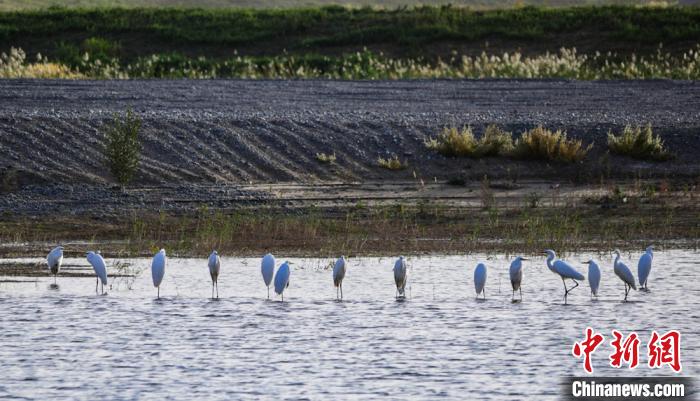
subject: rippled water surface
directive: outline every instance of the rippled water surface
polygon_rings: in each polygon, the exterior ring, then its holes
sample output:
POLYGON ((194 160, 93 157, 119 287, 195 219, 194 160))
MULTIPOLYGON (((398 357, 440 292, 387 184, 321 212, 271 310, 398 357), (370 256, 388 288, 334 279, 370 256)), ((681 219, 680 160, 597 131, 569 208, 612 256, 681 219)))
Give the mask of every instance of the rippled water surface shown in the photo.
MULTIPOLYGON (((0 277, 0 398, 19 399, 362 399, 384 397, 398 399, 511 399, 533 394, 543 398, 559 398, 558 377, 583 374, 580 361, 571 357, 571 347, 588 324, 609 337, 611 329, 636 330, 642 339, 641 362, 646 363, 646 346, 651 331, 679 330, 683 333, 682 358, 684 376, 697 376, 700 357, 698 334, 700 299, 697 253, 682 251, 656 252, 648 293, 632 292, 629 303, 620 303, 624 287, 614 275, 607 254, 600 263, 603 274, 599 300, 591 302, 587 282, 572 292, 567 306, 562 305, 562 280, 547 270, 542 257, 525 263, 522 303, 512 303, 507 271, 508 262, 503 256, 486 260, 485 255, 410 258, 410 297, 404 302, 395 301, 391 258, 349 258, 343 302, 337 302, 326 260, 296 258, 285 301, 267 300, 257 259, 222 258, 219 301, 210 299, 211 287, 205 260, 169 258, 159 301, 151 282, 150 259, 131 260, 135 267, 143 269, 129 290, 126 279, 115 279, 106 296, 94 295, 95 279, 58 277, 56 289, 51 278, 0 277), (473 267, 483 259, 489 268, 485 302, 474 300, 473 267)), ((610 348, 607 344, 594 355, 595 375, 671 375, 668 367, 653 372, 643 365, 632 371, 607 367, 610 348)), ((639 253, 623 255, 635 272, 639 253)), ((566 258, 571 261, 587 260, 590 255, 576 255, 566 258)), ((88 265, 84 260, 68 259, 63 263, 88 265)), ((112 273, 114 260, 106 260, 112 273)))

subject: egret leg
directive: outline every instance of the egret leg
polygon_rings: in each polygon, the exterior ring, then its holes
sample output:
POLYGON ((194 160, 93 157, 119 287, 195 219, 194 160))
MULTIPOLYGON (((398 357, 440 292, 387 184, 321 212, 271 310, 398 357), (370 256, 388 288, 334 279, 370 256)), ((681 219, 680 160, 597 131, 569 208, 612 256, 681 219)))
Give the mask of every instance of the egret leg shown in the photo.
POLYGON ((212 282, 212 292, 211 297, 213 300, 214 296, 214 287, 215 285, 213 280, 212 282))
POLYGON ((217 300, 219 298, 218 291, 218 279, 216 282, 216 296, 217 300))
POLYGON ((159 299, 159 285, 157 288, 157 299, 159 299))
POLYGON ((343 300, 342 281, 340 284, 340 299, 343 300))
POLYGON ((565 303, 566 305, 567 301, 568 289, 567 289, 564 278, 562 276, 562 281, 565 291, 564 297, 565 303))
POLYGON ((513 288, 512 293, 512 301, 514 301, 515 300, 514 295, 515 290, 513 288))
POLYGON ((484 300, 486 299, 485 292, 485 287, 482 291, 482 295, 484 300))
POLYGON ((104 296, 104 284, 101 284, 101 292, 104 296))
POLYGON ((269 291, 269 285, 267 288, 267 298, 269 301, 270 296, 269 291))
POLYGON ((284 301, 284 296, 282 292, 281 297, 283 303, 284 301))
POLYGON ((519 287, 520 300, 522 301, 522 287, 519 287))
POLYGON ((628 284, 625 283, 625 295, 624 299, 625 303, 627 301, 627 297, 629 292, 629 288, 630 288, 628 284))
POLYGON ((99 278, 96 277, 96 293, 98 292, 99 278))

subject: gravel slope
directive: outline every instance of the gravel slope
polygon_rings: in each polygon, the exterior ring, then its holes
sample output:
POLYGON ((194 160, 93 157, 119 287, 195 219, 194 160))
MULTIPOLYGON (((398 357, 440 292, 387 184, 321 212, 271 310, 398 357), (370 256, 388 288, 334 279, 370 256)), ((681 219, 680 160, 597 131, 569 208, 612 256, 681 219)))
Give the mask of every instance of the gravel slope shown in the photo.
POLYGON ((427 179, 449 179, 457 175, 471 177, 516 175, 532 178, 580 174, 580 166, 553 166, 542 163, 493 160, 447 159, 426 150, 422 142, 446 124, 471 124, 479 132, 487 123, 498 123, 515 132, 537 124, 567 129, 571 135, 598 144, 586 163, 588 172, 599 168, 608 129, 619 128, 629 123, 652 123, 678 157, 673 163, 653 164, 613 158, 613 173, 625 176, 643 171, 646 176, 699 175, 700 85, 693 82, 653 81, 598 82, 491 80, 465 81, 391 81, 387 82, 317 81, 164 80, 94 81, 2 80, 0 84, 0 168, 19 171, 23 181, 31 184, 49 181, 100 185, 111 181, 100 154, 102 135, 99 128, 114 114, 131 106, 144 120, 144 155, 135 184, 235 183, 394 180, 412 178, 414 172, 427 179), (408 160, 410 168, 396 173, 376 167, 377 157, 394 153, 408 160), (329 166, 316 161, 316 152, 336 153, 338 162, 329 166))

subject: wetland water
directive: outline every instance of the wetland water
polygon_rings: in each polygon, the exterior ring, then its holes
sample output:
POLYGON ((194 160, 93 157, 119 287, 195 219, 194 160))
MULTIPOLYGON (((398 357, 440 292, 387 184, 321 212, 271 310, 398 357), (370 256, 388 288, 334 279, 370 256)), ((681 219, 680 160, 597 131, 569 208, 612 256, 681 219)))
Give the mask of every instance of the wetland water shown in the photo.
MULTIPOLYGON (((0 399, 365 399, 382 397, 392 399, 512 399, 535 394, 537 399, 559 399, 558 377, 584 374, 580 360, 571 357, 572 343, 583 340, 583 330, 589 325, 606 335, 606 343, 592 356, 595 375, 672 375, 668 366, 652 372, 646 365, 646 344, 652 331, 680 330, 683 336, 682 350, 683 376, 697 376, 700 359, 698 332, 700 297, 697 253, 689 251, 656 252, 648 292, 631 292, 629 303, 621 303, 624 288, 613 272, 610 256, 576 255, 565 257, 572 263, 596 257, 602 269, 600 300, 591 301, 586 281, 571 293, 567 307, 562 304, 562 281, 547 269, 543 257, 524 263, 523 302, 512 304, 507 269, 510 261, 501 256, 487 261, 484 255, 408 257, 410 298, 400 303, 394 299, 393 258, 350 258, 342 302, 336 301, 327 259, 295 259, 285 302, 267 301, 258 259, 222 257, 219 300, 210 300, 211 288, 205 259, 169 259, 159 301, 149 271, 150 259, 132 259, 133 268, 144 269, 127 289, 127 279, 116 279, 105 297, 94 295, 95 278, 57 277, 58 288, 52 288, 53 277, 3 277, 0 266, 0 399), (641 336, 640 366, 633 371, 608 367, 610 332, 613 328, 626 333, 634 329, 641 336), (489 267, 485 301, 474 300, 473 269, 479 260, 489 267)), ((626 254, 622 257, 635 273, 639 253, 626 254)), ((65 259, 64 264, 89 266, 83 259, 65 259)), ((114 260, 106 259, 110 274, 114 260)), ((576 265, 585 275, 588 266, 576 265)))

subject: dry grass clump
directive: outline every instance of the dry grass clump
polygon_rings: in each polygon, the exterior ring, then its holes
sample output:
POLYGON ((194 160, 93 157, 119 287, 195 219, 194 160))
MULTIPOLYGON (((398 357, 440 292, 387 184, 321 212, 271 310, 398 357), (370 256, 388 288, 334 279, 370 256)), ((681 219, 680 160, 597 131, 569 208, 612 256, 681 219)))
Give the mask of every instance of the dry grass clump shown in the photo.
POLYGON ((322 152, 318 152, 320 153, 316 153, 316 158, 319 162, 323 163, 328 164, 334 163, 336 161, 336 157, 335 153, 329 154, 324 153, 322 152))
POLYGON ((566 132, 560 130, 552 131, 541 126, 538 126, 528 131, 524 132, 520 138, 516 140, 513 153, 515 157, 527 159, 536 159, 565 162, 578 162, 583 160, 592 147, 592 144, 584 148, 581 140, 575 140, 567 138, 566 132))
POLYGON ((398 170, 405 169, 408 165, 406 161, 402 162, 395 154, 389 158, 385 158, 379 157, 377 161, 379 166, 391 170, 398 170))
POLYGON ((489 156, 506 155, 510 153, 513 147, 512 135, 495 125, 489 125, 481 139, 476 139, 470 126, 464 126, 460 132, 456 127, 444 128, 437 138, 431 138, 426 143, 426 147, 436 151, 446 156, 469 157, 482 157, 489 156))
POLYGON ((12 47, 8 53, 3 52, 0 56, 0 78, 28 78, 51 79, 70 79, 85 78, 82 74, 74 71, 69 67, 63 64, 52 63, 43 58, 41 54, 37 54, 37 60, 34 64, 26 62, 26 53, 21 49, 12 47))
POLYGON ((621 134, 617 135, 613 134, 611 130, 608 133, 608 147, 612 153, 628 156, 636 159, 661 161, 670 159, 672 155, 665 147, 659 135, 654 135, 651 125, 647 124, 644 128, 637 126, 634 127, 627 125, 621 134))

